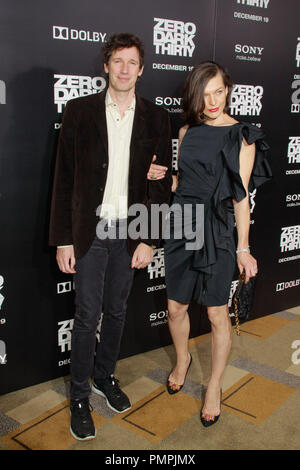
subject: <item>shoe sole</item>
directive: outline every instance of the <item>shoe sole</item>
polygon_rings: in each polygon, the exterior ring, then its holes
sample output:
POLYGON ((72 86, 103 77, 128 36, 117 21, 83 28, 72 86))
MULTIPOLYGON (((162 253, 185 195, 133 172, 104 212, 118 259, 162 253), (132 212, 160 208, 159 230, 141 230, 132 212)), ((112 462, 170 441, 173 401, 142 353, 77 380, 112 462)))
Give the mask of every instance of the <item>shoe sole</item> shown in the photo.
POLYGON ((181 391, 185 384, 186 379, 191 365, 192 363, 192 357, 190 353, 190 361, 187 369, 186 372, 184 379, 184 383, 181 385, 178 386, 181 387, 177 390, 173 390, 168 384, 170 383, 169 378, 167 381, 167 385, 166 385, 168 393, 171 395, 175 394, 181 391))
MULTIPOLYGON (((82 441, 91 440, 95 438, 97 433, 96 428, 95 431, 95 435, 93 436, 88 436, 84 438, 81 438, 74 433, 71 427, 71 424, 69 429, 72 436, 77 440, 82 441)), ((70 414, 71 417, 71 410, 69 410, 70 414)))
MULTIPOLYGON (((216 423, 219 419, 221 415, 221 411, 222 411, 220 408, 220 413, 214 417, 214 420, 212 420, 206 421, 204 417, 202 415, 202 409, 201 411, 200 420, 201 418, 201 423, 202 423, 204 427, 209 427, 216 423)), ((220 389, 220 407, 221 409, 222 399, 222 389, 220 389)))
POLYGON ((112 410, 117 413, 122 413, 127 411, 131 409, 131 406, 125 409, 120 411, 120 410, 115 409, 110 403, 107 398, 105 394, 99 390, 93 385, 92 386, 92 391, 101 396, 105 398, 106 399, 106 403, 108 407, 112 410))
POLYGON ((206 428, 211 426, 217 423, 219 419, 220 415, 216 415, 218 416, 215 416, 214 420, 212 420, 206 421, 201 415, 201 422, 204 427, 206 427, 206 428))
POLYGON ((96 429, 95 431, 95 435, 93 436, 88 436, 84 438, 82 438, 76 435, 73 431, 70 425, 70 432, 71 434, 76 440, 83 441, 95 439, 96 435, 96 429))

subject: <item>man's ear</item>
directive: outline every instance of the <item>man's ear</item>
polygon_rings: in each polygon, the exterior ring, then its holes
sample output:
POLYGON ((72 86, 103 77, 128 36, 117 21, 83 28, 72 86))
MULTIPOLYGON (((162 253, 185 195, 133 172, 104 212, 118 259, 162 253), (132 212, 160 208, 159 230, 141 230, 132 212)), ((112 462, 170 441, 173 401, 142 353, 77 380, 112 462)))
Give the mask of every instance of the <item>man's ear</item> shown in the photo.
POLYGON ((144 66, 142 66, 138 74, 138 75, 140 78, 142 74, 144 69, 144 66))

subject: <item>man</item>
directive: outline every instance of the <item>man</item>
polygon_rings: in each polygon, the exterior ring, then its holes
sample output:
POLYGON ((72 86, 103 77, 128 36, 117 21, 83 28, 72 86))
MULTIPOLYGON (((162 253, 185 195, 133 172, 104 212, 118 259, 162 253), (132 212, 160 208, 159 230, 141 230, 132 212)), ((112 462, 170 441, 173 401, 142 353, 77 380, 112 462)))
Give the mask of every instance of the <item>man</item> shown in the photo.
MULTIPOLYGON (((52 202, 50 228, 50 244, 58 247, 56 259, 60 270, 65 273, 74 274, 76 307, 72 337, 71 368, 71 432, 74 437, 81 440, 95 438, 95 430, 89 407, 89 378, 94 375, 92 390, 106 399, 107 405, 117 412, 123 412, 131 407, 129 399, 120 388, 113 374, 118 357, 126 312, 127 302, 133 279, 134 268, 140 269, 145 267, 153 260, 153 247, 159 240, 115 237, 115 233, 124 233, 128 225, 128 210, 133 204, 142 203, 150 210, 152 204, 168 203, 171 192, 171 139, 168 113, 135 93, 136 82, 142 74, 144 65, 144 51, 142 42, 133 34, 121 33, 112 36, 103 48, 104 68, 109 80, 108 89, 100 94, 86 96, 69 101, 65 110, 59 141, 52 202), (95 356, 95 332, 102 312, 100 340, 95 356), (107 234, 107 238, 95 236, 98 224, 107 234), (156 164, 151 166, 152 158, 156 164)), ((151 226, 150 217, 146 224, 151 226)))

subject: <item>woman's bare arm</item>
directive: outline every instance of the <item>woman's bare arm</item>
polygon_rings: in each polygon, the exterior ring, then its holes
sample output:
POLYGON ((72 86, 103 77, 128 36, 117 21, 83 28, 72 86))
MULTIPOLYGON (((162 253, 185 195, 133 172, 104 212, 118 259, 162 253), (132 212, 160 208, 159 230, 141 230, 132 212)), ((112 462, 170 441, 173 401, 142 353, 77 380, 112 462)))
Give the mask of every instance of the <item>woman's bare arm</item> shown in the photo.
MULTIPOLYGON (((238 202, 233 200, 238 237, 238 241, 237 250, 245 249, 249 248, 250 213, 249 196, 248 190, 249 182, 255 159, 255 144, 250 145, 244 140, 243 140, 240 153, 240 174, 246 193, 246 197, 238 202)), ((241 272, 245 271, 246 277, 246 283, 249 279, 257 274, 257 263, 255 258, 250 253, 244 252, 239 252, 237 255, 237 262, 240 273, 241 272)))

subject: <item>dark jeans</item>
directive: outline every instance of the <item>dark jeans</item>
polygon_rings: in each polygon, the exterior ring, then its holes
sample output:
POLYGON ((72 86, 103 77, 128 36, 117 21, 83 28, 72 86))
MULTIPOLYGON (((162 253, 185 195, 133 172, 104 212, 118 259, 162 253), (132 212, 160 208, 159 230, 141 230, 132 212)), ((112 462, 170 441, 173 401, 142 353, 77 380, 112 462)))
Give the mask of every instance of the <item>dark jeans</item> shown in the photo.
POLYGON ((74 280, 75 284, 75 296, 76 310, 72 334, 71 369, 71 399, 80 399, 88 397, 90 393, 89 379, 94 371, 94 379, 98 382, 113 374, 118 357, 125 319, 128 298, 132 284, 134 271, 130 266, 131 260, 126 247, 126 239, 109 239, 101 240, 96 238, 85 256, 76 261, 74 280), (100 338, 95 357, 96 337, 96 331, 101 313, 103 313, 101 325, 100 338))

